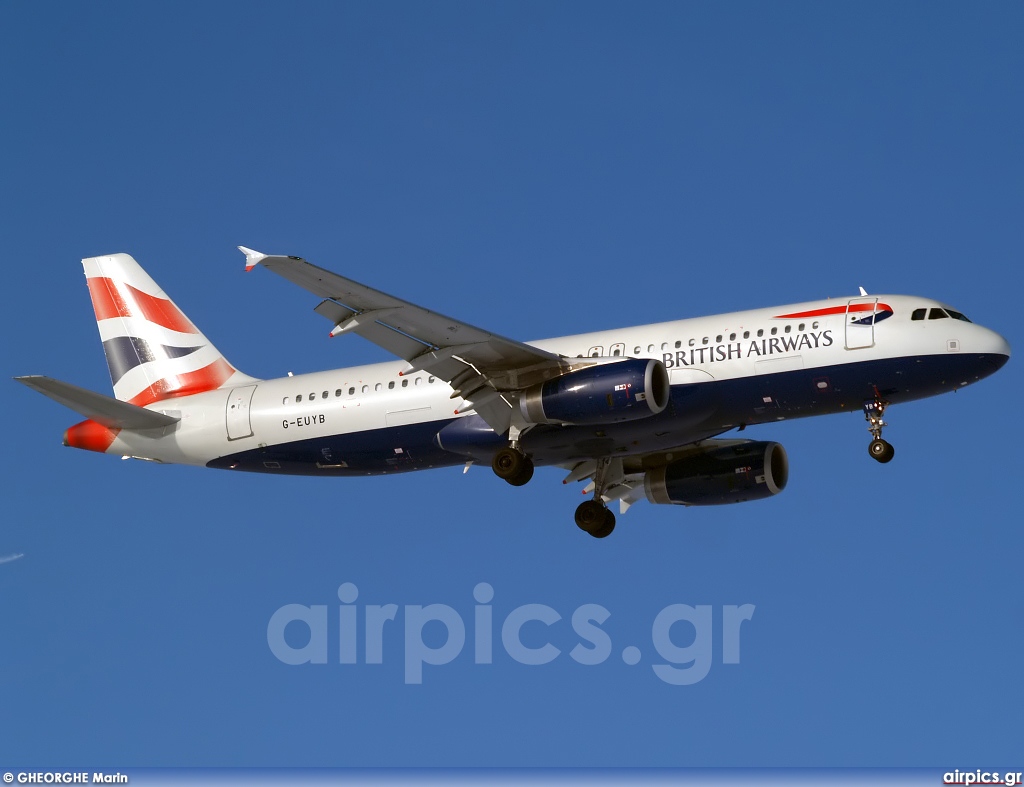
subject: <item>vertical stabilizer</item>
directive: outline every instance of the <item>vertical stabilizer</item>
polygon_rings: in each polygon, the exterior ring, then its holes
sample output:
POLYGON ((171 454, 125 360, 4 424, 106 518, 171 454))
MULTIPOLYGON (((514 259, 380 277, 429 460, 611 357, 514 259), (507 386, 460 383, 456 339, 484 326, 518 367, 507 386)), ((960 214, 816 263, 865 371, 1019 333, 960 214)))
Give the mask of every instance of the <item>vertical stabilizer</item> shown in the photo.
POLYGON ((164 399, 207 391, 253 380, 235 369, 130 255, 124 253, 83 259, 83 265, 116 398, 140 406, 164 399))

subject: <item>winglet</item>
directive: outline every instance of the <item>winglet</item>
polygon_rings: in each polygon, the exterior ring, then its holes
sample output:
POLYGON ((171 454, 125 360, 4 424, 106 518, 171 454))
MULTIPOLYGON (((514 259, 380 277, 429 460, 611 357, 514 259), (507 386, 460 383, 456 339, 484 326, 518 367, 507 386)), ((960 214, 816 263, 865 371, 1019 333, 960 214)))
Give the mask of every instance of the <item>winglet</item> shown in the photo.
POLYGON ((250 271, 264 259, 268 256, 252 249, 242 246, 237 247, 246 257, 246 272, 250 271))

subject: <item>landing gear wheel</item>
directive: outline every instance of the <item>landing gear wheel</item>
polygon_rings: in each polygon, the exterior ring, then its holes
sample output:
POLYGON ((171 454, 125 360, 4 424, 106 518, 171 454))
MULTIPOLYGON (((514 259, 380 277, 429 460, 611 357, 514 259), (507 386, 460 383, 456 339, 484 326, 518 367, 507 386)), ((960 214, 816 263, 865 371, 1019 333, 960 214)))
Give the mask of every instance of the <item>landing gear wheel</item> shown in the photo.
POLYGON ((599 529, 589 532, 594 538, 604 538, 611 534, 615 527, 615 515, 609 510, 605 508, 605 521, 599 529))
MULTIPOLYGON (((579 528, 593 535, 606 526, 608 520, 605 515, 611 515, 605 506, 595 500, 586 500, 578 506, 575 513, 575 522, 579 528)), ((612 527, 614 527, 614 516, 612 515, 612 527)))
POLYGON ((889 443, 881 438, 877 438, 870 443, 869 448, 869 454, 880 463, 886 463, 892 460, 895 452, 893 446, 889 443))
POLYGON ((891 444, 882 439, 882 428, 887 425, 883 419, 885 410, 889 403, 882 398, 880 393, 875 388, 875 397, 873 401, 865 403, 864 408, 865 417, 868 422, 868 430, 872 435, 873 439, 869 445, 869 455, 880 463, 887 463, 893 459, 895 452, 891 444))
POLYGON ((522 486, 529 482, 532 478, 534 473, 534 467, 533 463, 528 457, 524 457, 525 461, 519 474, 505 480, 512 486, 522 486))
POLYGON ((492 469, 496 475, 514 486, 520 486, 528 482, 533 474, 533 463, 526 455, 511 447, 505 447, 496 452, 492 461, 492 469))

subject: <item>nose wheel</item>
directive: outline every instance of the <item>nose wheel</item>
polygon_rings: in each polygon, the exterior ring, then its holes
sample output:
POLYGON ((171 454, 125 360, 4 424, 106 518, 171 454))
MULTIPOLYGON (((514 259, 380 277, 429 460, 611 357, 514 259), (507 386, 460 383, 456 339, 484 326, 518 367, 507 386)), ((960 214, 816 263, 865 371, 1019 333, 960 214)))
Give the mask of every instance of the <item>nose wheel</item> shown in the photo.
POLYGON ((884 412, 889 403, 882 399, 876 394, 876 399, 864 405, 865 418, 868 422, 868 429, 873 438, 869 446, 869 455, 880 463, 887 463, 893 459, 895 452, 893 446, 882 438, 882 429, 886 424, 883 419, 884 412))
POLYGON ((875 459, 881 463, 887 463, 893 458, 895 452, 893 446, 885 440, 879 438, 871 441, 869 445, 869 454, 875 459))

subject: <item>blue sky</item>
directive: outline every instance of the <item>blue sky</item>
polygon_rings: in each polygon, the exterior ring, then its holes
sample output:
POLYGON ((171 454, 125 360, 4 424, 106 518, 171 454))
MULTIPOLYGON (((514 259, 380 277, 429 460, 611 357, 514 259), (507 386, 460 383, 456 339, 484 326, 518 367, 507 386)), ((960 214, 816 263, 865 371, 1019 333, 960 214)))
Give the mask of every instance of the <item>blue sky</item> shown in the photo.
MULTIPOLYGON (((313 297, 260 270, 246 276, 236 244, 303 257, 410 300, 521 340, 856 293, 911 293, 940 298, 1022 346, 1018 299, 1024 206, 1024 8, 1018 3, 651 3, 641 4, 522 3, 18 4, 0 5, 1 223, 8 285, 2 290, 3 375, 44 373, 106 393, 111 389, 78 260, 119 250, 133 254, 236 366, 261 378, 387 359, 358 337, 329 342, 313 297)), ((1018 469, 1020 365, 1015 358, 995 377, 956 394, 890 409, 894 462, 872 463, 860 414, 761 426, 748 435, 785 443, 793 466, 787 491, 772 500, 714 510, 637 505, 605 542, 587 538, 571 522, 580 495, 549 468, 515 490, 481 467, 361 480, 273 478, 122 461, 59 446, 75 415, 12 382, 0 383, 6 426, 0 556, 25 555, 0 567, 0 761, 24 765, 346 766, 350 765, 969 766, 999 764, 1020 753, 1024 621, 1018 469), (492 585, 495 626, 521 604, 547 604, 564 618, 525 630, 524 641, 556 644, 562 655, 542 667, 516 663, 495 643, 494 664, 474 665, 471 644, 450 664, 425 668, 422 686, 404 684, 404 607, 445 603, 472 624, 477 583, 492 585), (326 605, 335 649, 340 584, 356 584, 359 605, 396 603, 400 617, 385 633, 383 664, 283 665, 267 646, 268 621, 285 604, 326 605), (712 667, 700 683, 671 687, 653 674, 652 620, 673 603, 713 607, 712 667), (595 667, 573 662, 572 612, 585 603, 605 606, 612 656, 595 667), (757 610, 742 630, 741 663, 723 664, 722 607, 747 603, 757 610), (640 648, 639 664, 623 663, 624 646, 640 648)))

